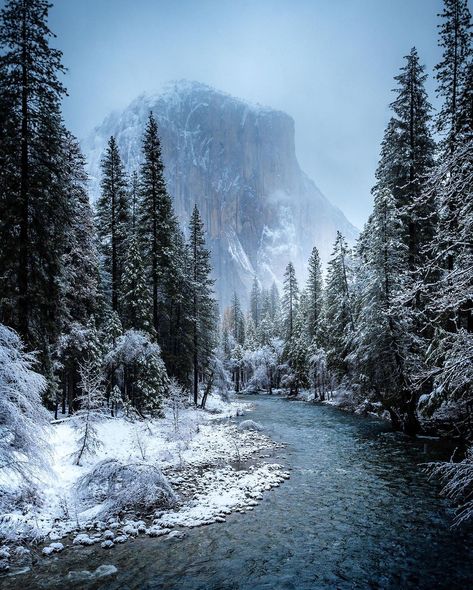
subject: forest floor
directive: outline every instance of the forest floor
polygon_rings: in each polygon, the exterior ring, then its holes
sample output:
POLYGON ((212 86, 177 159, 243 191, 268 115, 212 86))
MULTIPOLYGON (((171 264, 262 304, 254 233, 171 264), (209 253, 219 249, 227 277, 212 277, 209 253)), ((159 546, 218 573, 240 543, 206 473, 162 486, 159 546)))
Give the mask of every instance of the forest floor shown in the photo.
POLYGON ((280 484, 290 476, 279 464, 269 462, 275 450, 283 445, 274 442, 251 421, 232 422, 231 418, 251 411, 251 405, 240 401, 225 403, 216 397, 210 397, 206 411, 193 408, 180 409, 178 415, 168 408, 164 419, 131 421, 123 417, 101 419, 95 426, 100 444, 94 456, 83 459, 80 466, 74 464, 73 455, 77 447, 78 433, 71 418, 51 424, 52 470, 43 476, 37 496, 29 503, 0 516, 0 568, 8 569, 9 560, 30 550, 19 545, 30 547, 34 541, 45 555, 59 552, 69 545, 89 545, 97 543, 106 549, 139 534, 154 536, 178 536, 183 534, 181 527, 193 527, 222 521, 233 511, 252 511, 266 491, 280 484), (106 502, 84 505, 76 491, 77 481, 105 459, 116 459, 123 464, 148 464, 158 468, 177 495, 177 501, 172 509, 157 509, 143 513, 125 509, 119 513, 107 513, 106 502))

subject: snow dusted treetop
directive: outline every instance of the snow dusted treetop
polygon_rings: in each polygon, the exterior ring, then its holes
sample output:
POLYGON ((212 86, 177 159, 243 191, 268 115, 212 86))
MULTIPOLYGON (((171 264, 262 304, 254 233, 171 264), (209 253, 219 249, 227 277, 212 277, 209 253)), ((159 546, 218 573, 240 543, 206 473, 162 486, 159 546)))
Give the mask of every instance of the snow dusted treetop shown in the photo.
POLYGON ((35 363, 34 354, 26 353, 18 334, 0 323, 0 480, 6 479, 11 481, 12 475, 29 482, 39 470, 48 467, 47 454, 48 446, 45 440, 48 421, 48 415, 41 402, 41 396, 46 386, 45 379, 31 368, 35 363))

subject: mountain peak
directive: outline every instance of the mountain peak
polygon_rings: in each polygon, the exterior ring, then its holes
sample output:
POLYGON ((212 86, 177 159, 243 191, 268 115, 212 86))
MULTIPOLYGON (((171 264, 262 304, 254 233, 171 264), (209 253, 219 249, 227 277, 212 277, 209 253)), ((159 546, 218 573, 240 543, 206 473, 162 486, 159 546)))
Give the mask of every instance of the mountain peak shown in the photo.
POLYGON ((235 290, 245 300, 255 273, 265 285, 281 281, 287 261, 293 260, 300 279, 305 280, 306 262, 314 245, 318 246, 323 260, 327 260, 338 229, 351 241, 358 233, 338 209, 331 205, 314 184, 300 169, 295 153, 294 120, 286 113, 246 102, 199 82, 180 80, 168 84, 158 94, 142 94, 121 113, 114 113, 95 129, 83 147, 88 157, 93 193, 97 196, 99 188, 99 164, 110 134, 115 136, 126 167, 130 172, 138 168, 141 161, 141 138, 150 110, 155 113, 158 123, 168 188, 181 223, 186 226, 193 207, 196 202, 206 225, 215 273, 217 294, 222 305, 228 304, 235 290))

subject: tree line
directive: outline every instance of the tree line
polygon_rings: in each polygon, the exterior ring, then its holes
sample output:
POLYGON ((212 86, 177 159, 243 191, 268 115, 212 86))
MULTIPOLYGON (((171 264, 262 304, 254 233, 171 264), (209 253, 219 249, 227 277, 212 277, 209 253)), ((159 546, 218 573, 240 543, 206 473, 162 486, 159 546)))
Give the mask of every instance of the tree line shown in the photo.
POLYGON ((262 289, 255 277, 248 314, 243 313, 237 297, 226 312, 223 325, 223 344, 227 366, 232 372, 236 390, 284 387, 294 396, 303 388, 312 388, 315 399, 323 400, 336 389, 351 391, 351 404, 372 406, 388 413, 395 428, 410 434, 443 430, 471 443, 473 432, 473 99, 473 77, 471 16, 466 0, 445 0, 438 33, 443 57, 434 70, 441 107, 434 115, 425 87, 427 76, 416 49, 412 47, 395 79, 394 99, 390 106, 391 116, 385 130, 373 193, 374 208, 354 248, 350 247, 339 232, 324 280, 318 252, 315 247, 308 263, 308 283, 300 291, 292 264, 287 265, 281 303, 275 285, 270 292, 262 289))
POLYGON ((105 387, 107 403, 113 415, 118 407, 133 407, 136 412, 161 413, 162 398, 167 393, 171 376, 193 390, 194 400, 198 404, 198 384, 210 374, 216 339, 216 306, 213 296, 210 261, 202 220, 196 206, 190 218, 187 239, 179 225, 165 181, 157 121, 151 112, 142 139, 142 165, 130 175, 126 174, 115 137, 111 137, 101 163, 101 193, 95 207, 90 206, 84 156, 76 139, 65 126, 60 104, 67 91, 62 82, 64 71, 61 52, 50 45, 54 36, 48 25, 49 2, 45 0, 8 0, 0 14, 0 322, 18 333, 28 351, 37 351, 40 368, 47 382, 43 401, 57 413, 72 413, 80 410, 85 374, 101 373, 105 387))

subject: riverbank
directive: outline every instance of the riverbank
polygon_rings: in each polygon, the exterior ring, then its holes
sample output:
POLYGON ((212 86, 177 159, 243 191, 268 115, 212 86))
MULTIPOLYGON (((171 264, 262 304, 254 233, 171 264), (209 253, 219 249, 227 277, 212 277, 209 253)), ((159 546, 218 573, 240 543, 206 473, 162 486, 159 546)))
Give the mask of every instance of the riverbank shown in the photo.
MULTIPOLYGON (((130 421, 123 417, 101 419, 95 426, 99 443, 96 454, 75 465, 72 458, 77 444, 77 435, 72 420, 63 420, 51 426, 50 439, 52 451, 51 472, 42 474, 41 495, 0 517, 0 532, 3 544, 0 550, 0 568, 7 570, 11 562, 27 560, 31 544, 39 546, 44 555, 53 555, 72 545, 97 545, 107 550, 139 535, 178 537, 184 535, 182 527, 192 527, 225 521, 227 515, 235 511, 245 512, 253 510, 266 491, 279 485, 288 475, 279 464, 269 462, 274 449, 284 445, 274 442, 251 421, 235 424, 230 419, 251 412, 251 404, 238 401, 227 403, 211 397, 206 411, 189 407, 180 409, 177 416, 174 408, 167 408, 165 418, 145 421, 130 421), (126 466, 151 467, 162 475, 165 483, 152 490, 170 489, 170 501, 144 510, 130 505, 117 512, 109 508, 109 498, 95 494, 95 501, 85 500, 78 492, 78 483, 98 466, 111 463, 126 466)), ((143 491, 128 491, 130 498, 143 491)))
POLYGON ((439 495, 439 485, 418 467, 420 463, 443 460, 450 455, 437 441, 420 441, 396 434, 382 421, 341 412, 325 404, 292 403, 279 396, 242 396, 237 402, 251 402, 252 412, 234 420, 238 422, 249 418, 261 424, 272 439, 286 442, 284 449, 275 450, 276 458, 265 460, 282 463, 290 469, 291 478, 278 488, 265 492, 258 506, 248 514, 232 513, 222 524, 174 529, 184 533, 184 537, 165 535, 155 538, 140 534, 108 550, 102 549, 99 543, 86 547, 73 546, 57 555, 43 556, 37 551, 29 572, 0 578, 1 590, 65 590, 125 590, 141 590, 145 588, 164 588, 168 590, 271 589, 323 590, 365 588, 420 590, 463 590, 470 587, 473 573, 473 532, 470 525, 452 529, 453 506, 439 495))

